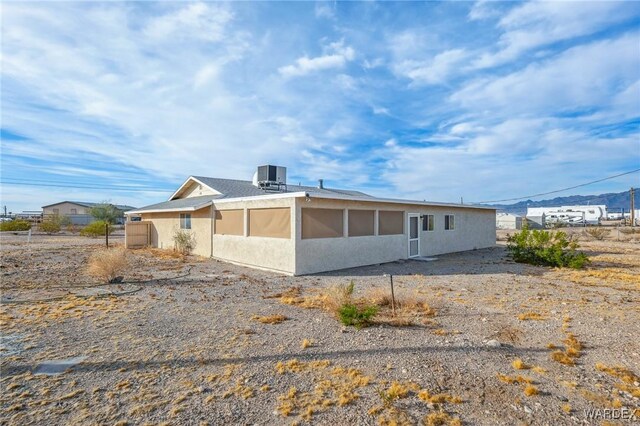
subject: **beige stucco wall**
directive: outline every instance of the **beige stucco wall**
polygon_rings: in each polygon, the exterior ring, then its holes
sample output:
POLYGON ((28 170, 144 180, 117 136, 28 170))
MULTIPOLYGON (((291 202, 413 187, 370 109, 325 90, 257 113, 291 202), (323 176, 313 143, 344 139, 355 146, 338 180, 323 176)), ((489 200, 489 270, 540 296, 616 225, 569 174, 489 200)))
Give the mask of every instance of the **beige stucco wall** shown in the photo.
POLYGON ((295 233, 295 198, 284 198, 282 199, 274 199, 252 200, 228 203, 214 203, 216 210, 223 210, 244 209, 245 232, 244 236, 224 235, 213 235, 213 257, 219 259, 245 265, 291 274, 295 274, 295 241, 293 237, 295 233), (289 207, 292 215, 291 220, 292 227, 291 238, 287 239, 283 238, 251 237, 247 236, 247 217, 246 210, 253 208, 275 208, 277 207, 289 207))
MULTIPOLYGON (((152 222, 150 234, 151 234, 151 239, 150 246, 167 249, 174 249, 173 237, 175 230, 180 229, 180 212, 167 212, 165 213, 146 213, 141 214, 143 220, 148 220, 152 222)), ((211 229, 212 225, 211 216, 211 207, 207 207, 196 211, 191 212, 191 231, 195 238, 196 244, 193 254, 210 257, 211 255, 211 229)))
MULTIPOLYGON (((226 261, 291 274, 301 275, 393 261, 408 258, 408 213, 431 214, 435 216, 434 231, 423 231, 420 220, 420 255, 425 256, 490 247, 495 244, 495 211, 456 207, 419 206, 407 204, 373 203, 312 198, 308 202, 303 198, 264 199, 229 202, 214 201, 214 209, 219 210, 244 209, 245 236, 215 235, 211 208, 208 207, 192 213, 192 230, 196 237, 197 244, 195 253, 204 256, 209 256, 226 261), (393 210, 405 212, 404 234, 397 235, 307 239, 301 239, 301 208, 320 208, 393 210), (288 206, 291 210, 291 239, 247 236, 247 210, 253 208, 272 208, 288 206), (444 230, 444 214, 453 214, 455 218, 455 230, 444 230)), ((151 242, 154 247, 173 248, 172 236, 175 229, 179 228, 179 212, 143 214, 142 219, 152 221, 151 242)), ((345 234, 348 234, 348 222, 345 214, 345 234)))
POLYGON ((420 252, 422 256, 428 256, 490 247, 494 245, 496 241, 495 218, 495 211, 474 209, 433 207, 417 209, 420 214, 434 214, 434 231, 422 231, 422 225, 420 229, 420 252), (444 230, 445 214, 454 214, 455 230, 444 230))
POLYGON ((194 181, 181 191, 176 198, 187 198, 200 196, 207 195, 214 195, 218 192, 213 191, 208 187, 200 184, 194 181))
POLYGON ((80 215, 85 214, 89 214, 89 209, 83 206, 72 203, 67 202, 63 202, 55 205, 49 206, 43 209, 43 215, 51 215, 56 213, 54 209, 60 210, 57 213, 60 215, 69 215, 76 214, 80 215), (72 213, 72 209, 78 210, 74 213, 72 213))
MULTIPOLYGON (((495 211, 453 207, 436 207, 382 203, 372 203, 336 200, 316 199, 312 198, 308 201, 298 199, 296 207, 296 263, 295 274, 299 275, 388 262, 408 258, 408 213, 434 214, 435 220, 434 231, 422 231, 422 225, 420 220, 420 255, 425 256, 489 247, 495 245, 495 211), (405 211, 404 227, 405 231, 403 235, 352 237, 313 239, 301 239, 301 208, 329 208, 352 209, 397 210, 405 211), (444 230, 444 214, 455 214, 455 230, 444 230)), ((376 233, 377 231, 377 214, 376 216, 376 233)))

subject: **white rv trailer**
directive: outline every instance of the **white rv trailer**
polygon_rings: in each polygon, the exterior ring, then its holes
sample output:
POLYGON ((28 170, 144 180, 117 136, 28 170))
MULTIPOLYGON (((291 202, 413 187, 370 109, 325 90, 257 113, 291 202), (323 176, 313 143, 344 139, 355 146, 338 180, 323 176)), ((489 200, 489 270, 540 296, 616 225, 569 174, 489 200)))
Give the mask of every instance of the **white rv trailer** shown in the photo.
POLYGON ((585 213, 580 211, 557 211, 551 212, 545 215, 545 225, 548 227, 557 225, 572 226, 584 226, 586 223, 585 217, 585 213))
POLYGON ((583 216, 584 223, 591 225, 599 225, 601 220, 606 220, 607 216, 607 210, 606 205, 577 205, 573 206, 547 207, 536 207, 527 209, 527 217, 531 216, 534 217, 546 216, 548 221, 549 214, 558 216, 560 214, 570 215, 573 221, 576 221, 575 217, 580 216, 571 214, 569 213, 584 213, 584 218, 583 216))

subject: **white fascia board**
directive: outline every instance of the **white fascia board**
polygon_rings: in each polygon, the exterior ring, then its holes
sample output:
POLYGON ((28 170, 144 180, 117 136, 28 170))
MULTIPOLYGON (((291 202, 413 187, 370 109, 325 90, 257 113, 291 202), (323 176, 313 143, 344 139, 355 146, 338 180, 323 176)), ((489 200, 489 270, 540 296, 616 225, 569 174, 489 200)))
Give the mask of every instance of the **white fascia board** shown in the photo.
POLYGON ((345 195, 311 194, 309 198, 333 199, 337 200, 354 201, 376 203, 406 204, 413 205, 458 208, 478 209, 485 210, 497 210, 493 207, 477 206, 473 205, 457 204, 410 200, 368 197, 357 197, 345 195))
POLYGON ((192 176, 189 176, 183 184, 170 196, 169 201, 173 200, 176 195, 182 190, 183 190, 186 185, 193 181, 208 188, 214 192, 216 194, 220 194, 220 192, 192 176))
POLYGON ((140 210, 133 210, 124 212, 125 215, 142 214, 152 213, 173 212, 187 212, 199 210, 212 205, 211 201, 195 206, 189 207, 176 208, 164 209, 152 209, 148 210, 144 209, 140 210))
POLYGON ((214 205, 221 204, 240 202, 247 201, 262 200, 271 199, 277 199, 294 198, 305 197, 309 194, 305 192, 295 192, 291 193, 281 193, 264 195, 243 197, 228 198, 218 199, 213 200, 214 205))
POLYGON ((496 208, 490 207, 470 205, 432 202, 425 202, 410 200, 382 198, 368 197, 358 197, 345 195, 321 194, 315 194, 302 191, 291 193, 282 193, 266 195, 220 199, 213 201, 214 205, 246 201, 269 199, 310 197, 311 198, 329 199, 350 201, 354 201, 374 203, 382 203, 403 204, 427 206, 441 207, 462 208, 488 210, 496 211, 496 208))

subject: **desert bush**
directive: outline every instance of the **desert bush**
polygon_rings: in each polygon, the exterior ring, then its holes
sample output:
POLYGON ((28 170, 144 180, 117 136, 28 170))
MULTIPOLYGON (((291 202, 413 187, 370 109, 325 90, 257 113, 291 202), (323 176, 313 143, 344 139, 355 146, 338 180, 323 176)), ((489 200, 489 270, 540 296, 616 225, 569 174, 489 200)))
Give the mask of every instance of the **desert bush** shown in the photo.
POLYGON ((173 240, 176 248, 181 254, 185 255, 189 255, 195 247, 196 243, 195 237, 190 231, 182 229, 177 229, 174 231, 173 240))
POLYGON ((589 236, 596 240, 601 241, 605 239, 608 235, 610 231, 606 228, 600 227, 593 227, 585 230, 584 233, 589 236))
POLYGON ((72 234, 76 234, 78 231, 78 227, 74 224, 69 224, 67 225, 66 226, 66 231, 72 233, 72 234))
POLYGON ((323 302, 325 309, 338 315, 340 310, 344 305, 353 304, 352 299, 355 287, 355 283, 351 281, 347 284, 341 284, 330 287, 324 295, 324 299, 323 302))
MULTIPOLYGON (((105 231, 107 227, 107 223, 103 221, 96 221, 87 225, 80 231, 80 235, 90 237, 105 236, 105 231)), ((114 228, 110 223, 108 226, 108 233, 110 234, 113 232, 114 228)))
POLYGON ((352 325, 359 329, 369 324, 372 317, 376 315, 378 311, 378 307, 370 305, 360 306, 352 304, 344 304, 338 311, 341 322, 345 325, 350 326, 352 325))
POLYGON ((26 231, 30 229, 32 225, 28 222, 23 220, 14 220, 6 222, 0 222, 0 231, 26 231))
POLYGON ((516 233, 508 239, 507 249, 512 257, 516 262, 537 265, 563 267, 570 267, 575 269, 579 269, 585 266, 589 261, 588 257, 582 252, 577 251, 579 245, 573 239, 569 238, 565 232, 559 231, 531 230, 526 228, 520 232, 516 233))
POLYGON ((55 233, 60 232, 61 228, 61 226, 59 218, 54 216, 47 219, 42 222, 39 226, 40 230, 48 234, 52 234, 55 233))
POLYGON ((125 248, 112 248, 110 249, 104 249, 95 251, 91 256, 89 260, 88 274, 108 283, 112 283, 125 272, 128 265, 127 252, 125 248))

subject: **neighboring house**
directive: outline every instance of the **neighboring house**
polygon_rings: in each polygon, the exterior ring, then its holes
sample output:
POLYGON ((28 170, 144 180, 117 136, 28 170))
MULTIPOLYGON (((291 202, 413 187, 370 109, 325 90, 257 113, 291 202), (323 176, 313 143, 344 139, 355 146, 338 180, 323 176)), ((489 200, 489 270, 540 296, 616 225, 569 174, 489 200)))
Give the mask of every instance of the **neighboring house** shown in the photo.
POLYGON ((496 229, 502 229, 517 230, 522 229, 523 219, 521 216, 515 214, 507 213, 496 213, 496 229))
MULTIPOLYGON (((70 218, 73 225, 86 225, 96 220, 90 214, 91 208, 102 203, 81 202, 71 201, 65 201, 41 207, 42 208, 44 218, 55 215, 66 216, 70 218)), ((115 205, 116 208, 122 212, 121 217, 119 217, 116 223, 123 224, 125 219, 124 212, 128 210, 133 210, 135 207, 123 205, 115 205)))
POLYGON ((325 188, 320 180, 319 187, 281 185, 284 181, 247 181, 190 176, 167 201, 127 212, 128 217, 141 217, 142 222, 127 222, 127 233, 148 223, 148 245, 161 248, 174 248, 173 236, 177 229, 190 229, 196 240, 195 254, 249 266, 295 275, 308 274, 387 262, 410 258, 490 247, 496 242, 495 209, 477 206, 376 198, 360 192, 325 188))

